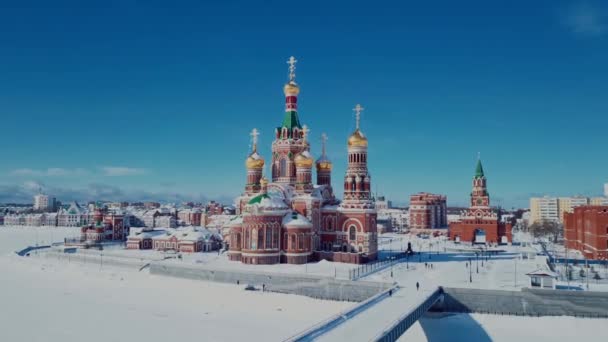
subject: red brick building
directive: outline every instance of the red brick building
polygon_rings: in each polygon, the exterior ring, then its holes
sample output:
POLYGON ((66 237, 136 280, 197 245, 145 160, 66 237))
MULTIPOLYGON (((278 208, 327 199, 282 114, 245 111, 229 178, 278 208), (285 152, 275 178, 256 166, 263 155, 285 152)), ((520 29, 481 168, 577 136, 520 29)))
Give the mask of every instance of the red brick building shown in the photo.
POLYGON ((449 236, 450 240, 477 243, 506 243, 512 241, 511 230, 511 224, 500 222, 499 214, 490 207, 490 198, 487 189, 486 180, 480 158, 477 163, 475 175, 473 179, 473 188, 470 197, 470 207, 461 213, 460 221, 450 223, 449 230, 449 236))
POLYGON ((583 253, 586 258, 595 259, 603 259, 608 258, 608 206, 580 206, 575 208, 572 213, 564 213, 564 235, 566 247, 570 249, 575 249, 583 253))
POLYGON ((410 196, 409 217, 409 225, 411 229, 431 229, 447 227, 447 196, 428 193, 418 193, 410 196))

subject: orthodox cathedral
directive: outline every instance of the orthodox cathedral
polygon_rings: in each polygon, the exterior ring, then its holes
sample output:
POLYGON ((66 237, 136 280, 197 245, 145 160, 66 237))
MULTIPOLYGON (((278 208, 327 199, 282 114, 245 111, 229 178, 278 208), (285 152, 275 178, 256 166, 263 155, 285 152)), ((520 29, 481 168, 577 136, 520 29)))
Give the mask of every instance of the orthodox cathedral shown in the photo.
POLYGON ((326 135, 322 134, 322 149, 320 157, 315 161, 312 153, 308 135, 309 129, 299 121, 297 102, 300 89, 295 80, 295 57, 290 57, 289 62, 289 81, 284 85, 285 103, 285 113, 282 124, 275 129, 270 161, 271 181, 264 176, 265 161, 258 149, 258 129, 253 129, 251 136, 253 141, 252 150, 246 160, 247 178, 244 192, 236 201, 239 216, 230 222, 229 259, 249 264, 274 264, 279 263, 302 264, 310 261, 323 260, 351 263, 363 263, 377 259, 377 215, 371 191, 371 178, 367 166, 367 153, 368 141, 360 128, 360 115, 363 108, 359 105, 355 106, 356 128, 347 141, 348 165, 344 180, 344 199, 340 202, 334 195, 331 183, 332 163, 326 154, 326 135), (316 184, 313 183, 313 167, 316 168, 316 184))

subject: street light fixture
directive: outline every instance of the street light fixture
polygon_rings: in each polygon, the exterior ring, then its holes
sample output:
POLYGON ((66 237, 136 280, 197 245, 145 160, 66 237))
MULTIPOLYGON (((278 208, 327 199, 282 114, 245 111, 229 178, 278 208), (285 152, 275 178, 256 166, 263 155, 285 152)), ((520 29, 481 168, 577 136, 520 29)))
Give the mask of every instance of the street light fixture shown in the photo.
POLYGON ((469 258, 469 262, 468 263, 469 267, 470 279, 469 278, 471 284, 472 282, 472 264, 471 260, 473 259, 469 258))

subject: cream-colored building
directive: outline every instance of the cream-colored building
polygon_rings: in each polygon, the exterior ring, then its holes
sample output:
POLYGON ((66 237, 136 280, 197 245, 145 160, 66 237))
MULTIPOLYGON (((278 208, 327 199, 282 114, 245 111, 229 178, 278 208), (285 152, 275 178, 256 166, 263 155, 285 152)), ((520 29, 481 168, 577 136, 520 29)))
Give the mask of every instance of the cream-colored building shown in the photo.
POLYGON ((529 224, 545 220, 563 223, 563 219, 564 213, 573 211, 573 208, 584 205, 608 205, 608 197, 602 197, 590 198, 581 196, 567 197, 552 197, 546 196, 544 197, 536 197, 530 198, 530 219, 529 224))

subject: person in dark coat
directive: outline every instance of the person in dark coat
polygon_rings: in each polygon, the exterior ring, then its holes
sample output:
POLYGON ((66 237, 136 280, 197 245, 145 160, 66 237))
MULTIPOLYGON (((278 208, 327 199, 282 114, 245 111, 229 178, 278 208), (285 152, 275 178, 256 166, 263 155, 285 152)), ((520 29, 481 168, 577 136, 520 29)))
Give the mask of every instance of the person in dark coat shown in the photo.
POLYGON ((417 283, 416 281, 416 285, 417 291, 419 290, 419 286, 420 286, 418 281, 417 283))

